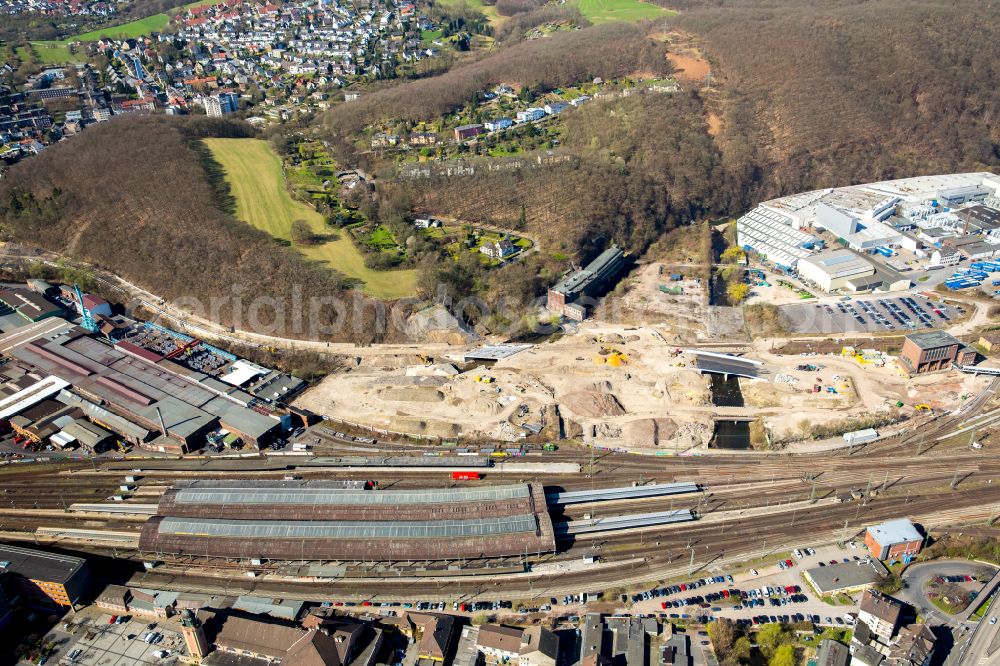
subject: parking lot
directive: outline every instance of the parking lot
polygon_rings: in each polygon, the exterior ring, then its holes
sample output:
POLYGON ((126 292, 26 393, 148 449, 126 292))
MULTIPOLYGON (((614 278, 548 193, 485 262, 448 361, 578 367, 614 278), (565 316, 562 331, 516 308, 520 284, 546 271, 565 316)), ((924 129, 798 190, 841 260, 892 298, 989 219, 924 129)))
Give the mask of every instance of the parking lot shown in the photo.
POLYGON ((632 613, 665 614, 669 620, 690 620, 700 616, 716 618, 723 617, 735 620, 746 620, 763 615, 775 617, 775 621, 793 622, 792 615, 799 614, 814 621, 817 615, 821 626, 849 627, 858 608, 852 605, 832 605, 820 599, 804 580, 801 571, 834 561, 841 562, 845 559, 864 558, 868 553, 861 542, 855 542, 855 548, 831 546, 816 548, 813 556, 803 553, 801 557, 789 556, 793 566, 771 564, 732 574, 732 582, 706 584, 691 591, 683 591, 641 601, 633 604, 632 613), (755 589, 754 606, 726 598, 709 602, 707 609, 699 605, 662 608, 663 603, 712 594, 735 589, 747 595, 755 589), (758 592, 763 588, 771 588, 772 593, 765 597, 758 592), (798 586, 799 592, 785 592, 786 588, 798 586), (777 599, 777 607, 770 602, 772 598, 777 599), (792 602, 793 594, 797 600, 792 602))
POLYGON ((948 326, 956 314, 954 309, 920 295, 886 298, 869 298, 805 303, 782 306, 781 310, 791 331, 799 333, 863 333, 886 332, 905 333, 915 330, 948 326))
POLYGON ((61 652, 57 663, 61 665, 100 666, 127 666, 142 664, 166 666, 179 663, 179 657, 186 654, 182 636, 177 632, 158 623, 154 630, 147 627, 151 620, 134 618, 122 624, 109 624, 110 614, 96 614, 87 624, 77 628, 61 652), (159 643, 147 643, 142 638, 151 631, 163 636, 159 643), (82 650, 73 660, 68 656, 76 650, 82 650), (156 656, 165 651, 167 656, 156 656))

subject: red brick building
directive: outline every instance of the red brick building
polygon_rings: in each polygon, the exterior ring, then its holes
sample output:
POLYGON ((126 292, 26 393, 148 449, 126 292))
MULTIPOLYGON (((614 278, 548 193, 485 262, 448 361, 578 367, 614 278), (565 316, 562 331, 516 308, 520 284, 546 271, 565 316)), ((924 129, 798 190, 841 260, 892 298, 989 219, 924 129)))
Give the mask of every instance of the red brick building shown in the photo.
POLYGON ((946 369, 954 363, 960 365, 974 364, 977 353, 946 332, 936 330, 907 335, 898 359, 899 365, 908 375, 921 374, 946 369))
POLYGON ((919 553, 923 543, 923 537, 910 521, 904 518, 891 521, 870 527, 866 530, 865 539, 865 545, 874 556, 881 560, 886 560, 919 553))

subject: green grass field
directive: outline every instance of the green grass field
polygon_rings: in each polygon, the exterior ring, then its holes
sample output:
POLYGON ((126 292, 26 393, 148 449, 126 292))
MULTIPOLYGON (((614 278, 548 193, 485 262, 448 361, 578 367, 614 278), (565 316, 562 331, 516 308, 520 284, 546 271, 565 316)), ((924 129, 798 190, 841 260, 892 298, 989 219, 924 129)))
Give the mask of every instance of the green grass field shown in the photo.
POLYGON ((69 49, 69 42, 49 41, 35 41, 30 43, 30 47, 41 63, 47 65, 57 64, 78 63, 86 62, 86 55, 83 53, 71 53, 69 49))
POLYGON ((161 32, 166 28, 171 18, 165 13, 159 13, 148 17, 120 25, 107 27, 76 35, 66 41, 80 41, 85 42, 96 41, 103 36, 115 38, 133 38, 148 35, 153 32, 161 32))
MULTIPOLYGON (((324 219, 316 210, 291 198, 284 186, 281 161, 265 141, 256 139, 205 139, 205 144, 225 171, 237 204, 236 217, 278 238, 289 241, 292 222, 298 218, 307 221, 318 235, 329 235, 331 231, 324 219)), ((416 270, 375 271, 365 266, 363 254, 353 245, 346 232, 341 232, 339 239, 327 241, 315 246, 296 248, 306 257, 324 262, 333 269, 347 276, 363 281, 366 294, 383 299, 394 299, 412 295, 415 291, 416 270)))
POLYGON ((615 21, 633 22, 643 20, 675 15, 676 13, 661 7, 637 0, 572 0, 583 15, 593 23, 598 24, 615 21))

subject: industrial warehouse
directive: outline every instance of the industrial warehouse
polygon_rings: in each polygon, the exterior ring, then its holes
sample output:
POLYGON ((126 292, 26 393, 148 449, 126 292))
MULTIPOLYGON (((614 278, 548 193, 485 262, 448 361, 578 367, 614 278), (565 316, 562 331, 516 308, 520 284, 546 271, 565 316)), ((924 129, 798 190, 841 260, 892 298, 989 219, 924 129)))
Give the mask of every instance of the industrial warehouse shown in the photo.
MULTIPOLYGON (((64 449, 78 447, 91 452, 134 446, 167 453, 183 453, 200 449, 208 442, 265 447, 291 423, 280 405, 304 387, 302 380, 258 366, 184 335, 151 324, 102 317, 104 340, 93 335, 86 325, 91 319, 88 312, 81 327, 53 314, 37 320, 23 321, 0 337, 0 350, 10 361, 0 369, 0 415, 27 445, 64 449)), ((84 297, 84 302, 95 303, 97 299, 84 297)))
POLYGON ((340 482, 228 482, 208 481, 180 484, 164 493, 155 516, 144 524, 139 542, 139 552, 159 558, 165 555, 194 556, 248 560, 377 561, 478 559, 554 552, 555 536, 542 488, 528 484, 470 488, 369 491, 347 488, 340 482))
POLYGON ((577 321, 585 319, 588 313, 587 299, 593 299, 609 286, 622 270, 625 264, 625 257, 620 248, 612 247, 603 252, 583 269, 570 273, 548 291, 547 300, 547 310, 577 321))
POLYGON ((784 273, 796 274, 825 292, 839 291, 860 292, 878 289, 891 291, 910 287, 906 273, 917 259, 935 268, 965 260, 973 261, 990 259, 997 255, 997 215, 981 202, 995 199, 1000 183, 995 174, 976 172, 918 177, 800 193, 763 202, 737 220, 737 244, 784 273), (909 262, 898 259, 901 251, 914 258, 909 262), (841 249, 821 251, 836 244, 841 249))

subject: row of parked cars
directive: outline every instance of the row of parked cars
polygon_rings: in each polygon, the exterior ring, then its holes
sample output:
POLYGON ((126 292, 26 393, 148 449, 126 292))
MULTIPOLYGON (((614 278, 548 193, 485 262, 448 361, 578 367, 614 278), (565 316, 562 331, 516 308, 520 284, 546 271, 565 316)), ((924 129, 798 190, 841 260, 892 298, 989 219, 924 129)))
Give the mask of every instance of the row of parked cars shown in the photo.
MULTIPOLYGON (((637 602, 693 590, 708 585, 716 584, 720 583, 733 582, 733 577, 730 575, 726 576, 718 576, 695 580, 690 582, 662 587, 631 595, 631 602, 637 602)), ((629 601, 628 595, 622 595, 622 603, 629 601)))
MULTIPOLYGON (((769 602, 772 606, 780 606, 808 601, 808 597, 802 593, 799 585, 788 585, 783 588, 779 587, 766 587, 744 591, 737 589, 725 589, 720 592, 693 596, 675 600, 668 600, 661 602, 661 607, 665 609, 672 608, 682 608, 690 606, 710 607, 712 603, 727 599, 737 601, 736 610, 764 605, 769 602)), ((722 608, 712 608, 713 611, 718 611, 722 608)))

